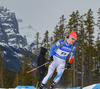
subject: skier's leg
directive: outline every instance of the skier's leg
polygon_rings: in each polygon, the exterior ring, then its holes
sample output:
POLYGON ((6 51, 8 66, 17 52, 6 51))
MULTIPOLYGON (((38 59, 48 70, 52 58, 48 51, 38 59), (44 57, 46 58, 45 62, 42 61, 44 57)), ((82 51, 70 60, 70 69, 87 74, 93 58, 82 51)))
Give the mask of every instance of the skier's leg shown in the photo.
POLYGON ((58 82, 60 79, 65 69, 65 60, 59 59, 59 65, 57 67, 57 75, 54 79, 55 83, 59 83, 58 82))
POLYGON ((44 84, 48 83, 47 82, 52 76, 56 66, 55 65, 55 61, 53 61, 49 66, 47 75, 45 76, 42 82, 44 84))
POLYGON ((57 75, 54 79, 55 83, 59 83, 58 82, 60 79, 64 71, 64 67, 63 69, 61 68, 57 68, 57 75))
POLYGON ((58 62, 60 63, 57 68, 57 74, 50 86, 50 89, 54 89, 52 88, 54 87, 57 82, 58 84, 58 82, 60 79, 64 71, 65 67, 65 62, 63 61, 58 62))
POLYGON ((57 62, 55 61, 53 61, 49 66, 47 75, 45 76, 40 85, 40 87, 42 87, 41 89, 43 88, 43 87, 51 77, 52 77, 54 71, 56 67, 57 62))
POLYGON ((64 69, 62 70, 58 68, 57 69, 57 75, 54 79, 49 88, 49 89, 53 89, 56 84, 60 79, 64 71, 64 69))

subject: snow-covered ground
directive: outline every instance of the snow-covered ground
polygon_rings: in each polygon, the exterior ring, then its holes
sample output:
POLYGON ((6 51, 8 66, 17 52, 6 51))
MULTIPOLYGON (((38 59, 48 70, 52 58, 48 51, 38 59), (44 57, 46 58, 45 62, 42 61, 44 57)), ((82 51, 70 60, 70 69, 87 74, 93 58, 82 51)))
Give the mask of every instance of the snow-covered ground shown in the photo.
POLYGON ((91 89, 96 85, 98 84, 92 84, 94 85, 87 86, 81 89, 91 89))
POLYGON ((81 89, 100 89, 100 83, 96 84, 94 84, 87 86, 81 89))

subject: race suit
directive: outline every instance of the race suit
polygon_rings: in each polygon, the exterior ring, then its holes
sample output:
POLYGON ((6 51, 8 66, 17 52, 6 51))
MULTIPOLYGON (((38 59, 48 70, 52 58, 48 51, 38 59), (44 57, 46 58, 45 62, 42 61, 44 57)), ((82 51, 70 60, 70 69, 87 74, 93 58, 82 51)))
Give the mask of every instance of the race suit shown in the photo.
POLYGON ((51 48, 50 51, 50 55, 53 56, 53 61, 49 66, 47 75, 45 76, 42 82, 44 84, 48 83, 47 82, 52 76, 55 69, 56 67, 57 73, 57 74, 53 81, 56 83, 59 81, 64 71, 67 57, 70 52, 70 55, 69 62, 67 62, 71 64, 73 60, 75 54, 76 46, 74 41, 73 46, 72 50, 71 47, 73 45, 69 45, 67 41, 66 40, 65 44, 56 50, 55 50, 60 44, 61 46, 61 44, 64 40, 65 39, 61 39, 55 43, 51 48))

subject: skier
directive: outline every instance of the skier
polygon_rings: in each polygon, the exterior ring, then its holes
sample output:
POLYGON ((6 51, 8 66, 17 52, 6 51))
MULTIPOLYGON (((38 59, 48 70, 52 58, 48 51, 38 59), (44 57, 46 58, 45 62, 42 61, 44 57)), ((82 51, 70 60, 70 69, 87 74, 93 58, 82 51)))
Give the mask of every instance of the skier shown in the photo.
MULTIPOLYGON (((47 49, 43 47, 42 47, 40 51, 40 53, 38 57, 37 58, 37 66, 39 66, 45 63, 46 63, 45 57, 44 57, 47 51, 47 49)), ((38 82, 38 87, 45 76, 45 73, 47 69, 45 65, 40 68, 38 70, 39 77, 38 82)))
POLYGON ((52 76, 55 69, 55 67, 57 71, 57 75, 54 79, 49 88, 49 89, 53 89, 53 88, 57 83, 60 79, 63 73, 65 68, 65 63, 68 55, 70 52, 70 57, 68 62, 67 69, 70 69, 71 67, 72 62, 74 57, 76 48, 75 41, 77 38, 77 33, 73 31, 69 34, 69 36, 65 43, 60 47, 59 47, 62 43, 63 41, 64 43, 64 39, 61 39, 54 44, 51 48, 50 51, 50 57, 51 55, 50 59, 51 63, 49 66, 47 75, 45 76, 41 83, 39 88, 37 89, 43 89, 43 88, 47 82, 51 77, 52 76))

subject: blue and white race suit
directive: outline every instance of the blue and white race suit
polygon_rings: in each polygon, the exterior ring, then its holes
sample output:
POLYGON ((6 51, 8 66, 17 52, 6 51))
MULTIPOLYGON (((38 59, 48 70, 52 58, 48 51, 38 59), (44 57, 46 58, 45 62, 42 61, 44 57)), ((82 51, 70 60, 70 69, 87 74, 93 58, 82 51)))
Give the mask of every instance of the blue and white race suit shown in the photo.
POLYGON ((55 69, 56 67, 57 72, 57 76, 55 77, 53 81, 56 83, 59 81, 63 73, 65 68, 65 64, 68 54, 70 53, 69 63, 71 64, 73 60, 75 54, 76 46, 74 41, 73 46, 73 48, 71 51, 71 47, 72 45, 69 45, 67 41, 66 41, 64 45, 59 48, 55 51, 56 48, 61 45, 61 44, 64 40, 65 39, 61 39, 55 43, 51 48, 50 51, 50 55, 53 56, 53 61, 49 66, 47 75, 45 76, 42 82, 44 84, 48 83, 47 82, 52 76, 55 69))

